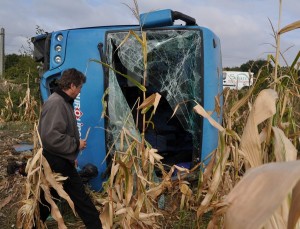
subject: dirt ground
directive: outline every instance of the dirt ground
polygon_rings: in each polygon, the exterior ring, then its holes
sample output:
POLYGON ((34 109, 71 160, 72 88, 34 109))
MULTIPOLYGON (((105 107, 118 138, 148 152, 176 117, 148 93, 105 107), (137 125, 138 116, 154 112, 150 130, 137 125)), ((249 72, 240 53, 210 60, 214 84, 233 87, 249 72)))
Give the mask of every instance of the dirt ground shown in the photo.
POLYGON ((22 193, 24 182, 26 178, 19 173, 16 166, 15 174, 13 172, 14 168, 11 165, 11 172, 12 174, 8 174, 8 165, 21 164, 24 159, 25 161, 24 155, 29 153, 17 153, 14 149, 14 145, 22 143, 30 143, 32 135, 31 131, 32 125, 28 124, 16 123, 0 123, 0 222, 1 228, 7 229, 10 228, 16 228, 16 217, 17 211, 19 207, 19 202, 22 197, 22 193))
MULTIPOLYGON (((32 136, 33 134, 33 124, 17 122, 4 123, 0 121, 0 229, 6 229, 17 228, 16 221, 17 212, 21 205, 21 201, 23 198, 24 188, 26 177, 22 175, 22 171, 19 170, 20 166, 13 167, 9 165, 20 165, 25 162, 32 156, 32 152, 30 150, 19 152, 15 150, 16 146, 26 144, 33 144, 32 136), (8 172, 8 165, 10 170, 8 172)), ((195 218, 194 213, 190 215, 185 212, 173 215, 175 211, 171 211, 173 214, 165 214, 165 228, 195 228, 190 226, 195 218)), ((66 226, 70 229, 74 229, 85 228, 82 222, 79 218, 75 218, 67 204, 62 203, 58 205, 63 216, 66 226)), ((49 218, 47 219, 46 224, 48 229, 54 229, 58 228, 55 220, 49 218)))
MULTIPOLYGON (((23 170, 20 170, 22 163, 26 162, 32 156, 32 152, 30 150, 18 152, 14 149, 21 144, 32 144, 33 125, 29 123, 14 122, 6 123, 0 123, 0 229, 7 229, 16 228, 16 218, 18 210, 21 205, 22 195, 24 188, 26 177, 22 175, 23 170)), ((84 228, 82 222, 78 219, 76 219, 71 215, 69 210, 63 210, 65 211, 64 219, 68 228, 84 228)), ((57 224, 53 219, 49 218, 46 223, 48 228, 53 229, 57 228, 57 224)))

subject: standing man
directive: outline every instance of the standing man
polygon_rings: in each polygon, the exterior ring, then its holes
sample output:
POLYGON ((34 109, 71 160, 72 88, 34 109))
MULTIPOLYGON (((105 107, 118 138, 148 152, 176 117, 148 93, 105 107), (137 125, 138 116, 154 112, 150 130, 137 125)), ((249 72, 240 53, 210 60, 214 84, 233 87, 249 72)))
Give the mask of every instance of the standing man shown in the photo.
MULTIPOLYGON (((90 198, 85 192, 84 186, 80 177, 75 167, 75 161, 80 150, 83 150, 86 146, 86 141, 80 139, 73 107, 74 100, 80 92, 83 85, 86 81, 86 78, 83 73, 73 68, 64 71, 60 80, 59 81, 59 89, 50 96, 43 106, 38 129, 41 139, 43 147, 43 155, 47 160, 53 172, 63 174, 61 175, 69 178, 64 181, 63 187, 74 203, 76 211, 88 229, 98 229, 102 228, 98 212, 90 198)), ((50 214, 50 207, 41 194, 40 214, 41 220, 44 222, 50 214)))

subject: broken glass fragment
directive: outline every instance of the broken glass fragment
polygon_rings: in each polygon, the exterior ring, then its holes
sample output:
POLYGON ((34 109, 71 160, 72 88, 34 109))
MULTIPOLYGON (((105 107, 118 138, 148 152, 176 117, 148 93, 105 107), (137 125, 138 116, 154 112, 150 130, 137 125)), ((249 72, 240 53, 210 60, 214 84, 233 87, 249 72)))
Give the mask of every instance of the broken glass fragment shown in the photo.
MULTIPOLYGON (((146 77, 147 97, 156 92, 163 96, 156 113, 153 119, 154 127, 149 126, 146 133, 146 139, 150 142, 153 147, 158 149, 161 154, 169 155, 176 162, 176 157, 178 157, 178 162, 191 161, 196 158, 200 158, 201 140, 201 118, 193 112, 194 100, 201 104, 203 91, 202 84, 202 39, 200 30, 189 30, 179 29, 177 30, 151 30, 145 31, 147 36, 147 64, 146 77), (173 112, 178 104, 181 104, 178 109, 175 116, 171 118, 173 112)), ((126 126, 132 135, 139 139, 139 126, 135 124, 135 118, 136 110, 133 106, 138 98, 142 99, 142 92, 125 78, 110 70, 109 73, 109 85, 110 90, 108 102, 109 120, 108 125, 115 140, 124 124, 124 120, 127 120, 126 126)), ((141 45, 134 36, 130 36, 124 44, 120 45, 129 32, 114 32, 107 34, 107 44, 106 51, 108 64, 117 70, 132 77, 142 83, 144 75, 143 55, 141 45)), ((139 30, 134 32, 141 37, 139 30)))

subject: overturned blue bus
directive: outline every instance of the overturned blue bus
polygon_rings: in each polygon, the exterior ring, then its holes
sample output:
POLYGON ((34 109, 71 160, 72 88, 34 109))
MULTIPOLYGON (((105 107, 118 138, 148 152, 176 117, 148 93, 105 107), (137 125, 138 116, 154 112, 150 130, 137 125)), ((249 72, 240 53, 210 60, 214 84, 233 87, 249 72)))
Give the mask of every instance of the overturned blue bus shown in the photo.
MULTIPOLYGON (((195 100, 208 111, 213 111, 215 107, 215 97, 222 93, 222 75, 221 50, 219 38, 210 30, 197 25, 195 19, 179 12, 168 10, 162 10, 140 15, 140 25, 104 26, 61 30, 36 36, 32 38, 35 60, 43 63, 40 85, 42 100, 46 101, 57 85, 56 81, 65 69, 74 67, 86 74, 87 81, 74 103, 74 111, 77 119, 79 131, 83 139, 89 131, 87 142, 88 147, 78 158, 78 164, 80 168, 90 163, 96 166, 98 170, 98 176, 89 182, 95 190, 100 190, 110 159, 107 155, 112 144, 116 140, 115 135, 124 121, 130 116, 132 121, 127 125, 135 131, 134 114, 128 114, 136 112, 134 108, 135 101, 142 96, 141 90, 117 72, 128 75, 139 82, 143 82, 144 69, 141 45, 134 36, 129 36, 127 40, 123 42, 130 30, 141 36, 141 31, 146 32, 147 40, 147 79, 146 84, 147 96, 157 92, 162 96, 155 115, 152 120, 154 125, 146 131, 145 138, 164 158, 164 164, 183 164, 187 167, 203 160, 218 146, 218 131, 204 119, 193 112, 194 103, 189 101, 195 100), (108 89, 108 94, 105 98, 107 103, 107 116, 102 117, 104 95, 108 89), (90 59, 98 60, 110 66, 112 70, 90 59), (185 25, 174 24, 175 19, 183 21, 185 25), (171 119, 175 106, 182 104, 171 119)), ((220 120, 215 111, 213 117, 220 120)))

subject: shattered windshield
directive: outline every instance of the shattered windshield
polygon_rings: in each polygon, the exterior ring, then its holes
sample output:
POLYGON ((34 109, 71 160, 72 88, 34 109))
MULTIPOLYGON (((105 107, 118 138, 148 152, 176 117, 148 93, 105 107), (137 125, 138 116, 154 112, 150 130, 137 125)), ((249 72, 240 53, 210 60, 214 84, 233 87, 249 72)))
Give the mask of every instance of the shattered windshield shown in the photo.
MULTIPOLYGON (((199 151, 201 142, 201 137, 200 118, 194 113, 192 107, 196 104, 191 102, 185 103, 183 102, 194 100, 201 104, 202 102, 202 50, 201 43, 202 39, 200 30, 151 30, 146 31, 147 37, 147 57, 148 61, 147 78, 146 86, 149 93, 158 92, 164 97, 174 112, 177 105, 181 104, 176 112, 176 116, 183 128, 193 136, 193 151, 199 151)), ((128 32, 107 33, 107 58, 108 64, 119 71, 132 77, 142 83, 144 72, 142 46, 134 36, 130 36, 126 42, 121 45, 128 33, 128 32)), ((139 132, 135 125, 134 118, 131 113, 131 110, 123 93, 122 86, 131 87, 130 83, 125 78, 117 80, 118 77, 114 71, 109 70, 109 97, 108 101, 109 123, 109 128, 116 137, 126 121, 126 127, 132 134, 138 138, 139 132)), ((135 33, 141 37, 141 33, 137 31, 135 33)), ((169 117, 170 120, 172 114, 169 117)))

